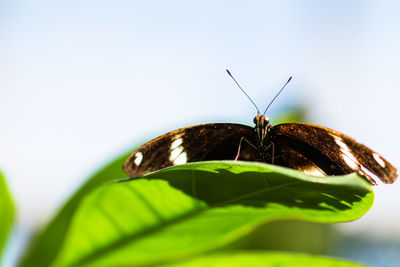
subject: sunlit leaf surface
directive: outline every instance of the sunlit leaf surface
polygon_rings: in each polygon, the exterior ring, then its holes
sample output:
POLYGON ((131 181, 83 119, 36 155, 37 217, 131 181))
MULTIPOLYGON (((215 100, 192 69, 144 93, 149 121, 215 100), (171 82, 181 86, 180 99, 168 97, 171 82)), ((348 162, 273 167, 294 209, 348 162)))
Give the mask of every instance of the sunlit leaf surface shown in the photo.
POLYGON ((290 169, 259 163, 222 161, 195 163, 165 169, 148 175, 144 178, 103 185, 88 194, 80 204, 73 217, 67 232, 65 241, 54 262, 54 266, 76 264, 97 265, 144 265, 170 262, 221 247, 253 231, 256 227, 269 221, 286 219, 305 220, 315 222, 339 222, 355 220, 364 214, 372 205, 373 197, 370 184, 356 175, 316 178, 290 169))

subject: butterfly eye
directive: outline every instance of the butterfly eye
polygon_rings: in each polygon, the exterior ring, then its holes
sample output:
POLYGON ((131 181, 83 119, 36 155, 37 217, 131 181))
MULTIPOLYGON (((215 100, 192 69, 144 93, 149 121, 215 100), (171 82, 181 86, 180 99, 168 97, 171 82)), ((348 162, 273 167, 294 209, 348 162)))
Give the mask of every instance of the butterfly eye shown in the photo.
POLYGON ((257 117, 254 117, 253 122, 255 124, 257 124, 257 117))

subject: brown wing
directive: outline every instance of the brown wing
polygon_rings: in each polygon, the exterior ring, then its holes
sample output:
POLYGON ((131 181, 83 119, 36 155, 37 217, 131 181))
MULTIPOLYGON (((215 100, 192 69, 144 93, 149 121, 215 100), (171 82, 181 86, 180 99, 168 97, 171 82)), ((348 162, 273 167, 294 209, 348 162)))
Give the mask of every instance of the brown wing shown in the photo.
MULTIPOLYGON (((170 166, 182 164, 190 162, 210 160, 222 160, 227 159, 232 160, 236 157, 241 137, 244 137, 249 140, 253 140, 254 136, 254 131, 252 127, 238 124, 217 123, 213 124, 205 124, 188 127, 176 130, 163 135, 145 144, 134 151, 125 162, 123 168, 126 173, 132 177, 138 176, 170 166)), ((247 147, 243 153, 246 156, 247 150, 255 156, 253 157, 258 157, 258 151, 247 147)), ((248 158, 252 158, 251 154, 248 158)), ((243 159, 241 152, 241 159, 243 159)))
POLYGON ((349 137, 336 131, 323 127, 310 124, 296 123, 285 123, 273 127, 271 131, 271 137, 276 145, 276 157, 277 164, 293 168, 290 164, 297 165, 299 170, 309 168, 309 172, 319 172, 324 175, 336 175, 357 172, 368 179, 373 184, 377 184, 371 176, 375 176, 385 183, 393 183, 397 177, 397 171, 395 167, 379 154, 349 137), (307 164, 302 164, 302 160, 297 157, 300 155, 306 160, 307 164), (312 167, 309 162, 314 163, 312 167))

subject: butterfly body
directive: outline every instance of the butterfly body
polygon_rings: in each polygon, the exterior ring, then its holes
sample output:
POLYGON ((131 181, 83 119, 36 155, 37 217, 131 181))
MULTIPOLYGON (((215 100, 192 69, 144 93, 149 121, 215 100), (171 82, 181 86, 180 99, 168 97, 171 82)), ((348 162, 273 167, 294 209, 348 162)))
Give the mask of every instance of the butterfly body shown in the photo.
POLYGON ((270 132, 272 128, 269 119, 264 115, 260 115, 258 112, 256 117, 255 117, 253 121, 255 124, 254 130, 257 138, 257 149, 259 153, 261 158, 266 162, 270 160, 272 164, 274 160, 273 151, 274 153, 274 143, 272 142, 270 132))

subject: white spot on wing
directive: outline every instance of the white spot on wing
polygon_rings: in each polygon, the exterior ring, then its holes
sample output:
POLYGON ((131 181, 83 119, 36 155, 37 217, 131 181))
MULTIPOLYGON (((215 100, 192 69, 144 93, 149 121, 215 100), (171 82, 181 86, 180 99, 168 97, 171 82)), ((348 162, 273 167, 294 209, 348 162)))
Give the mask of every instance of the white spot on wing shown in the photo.
POLYGON ((173 160, 175 161, 173 161, 175 165, 179 165, 187 163, 187 154, 184 152, 182 152, 178 157, 173 160))
POLYGON ((361 169, 364 173, 364 177, 365 175, 369 181, 370 179, 370 182, 377 185, 382 184, 383 184, 383 183, 378 176, 373 173, 370 171, 365 167, 361 165, 361 169))
POLYGON ((173 161, 183 152, 183 148, 181 147, 177 147, 173 149, 171 148, 170 156, 170 160, 173 161))
POLYGON ((134 163, 138 166, 142 162, 143 158, 143 154, 141 152, 137 152, 135 155, 134 163))
POLYGON ((170 155, 169 159, 173 164, 174 165, 179 165, 187 163, 187 155, 182 145, 183 143, 182 135, 177 135, 175 140, 171 143, 170 148, 170 155))
POLYGON ((344 143, 340 137, 335 135, 331 134, 338 146, 339 146, 342 153, 342 157, 343 159, 350 168, 354 169, 358 169, 359 167, 359 163, 358 161, 351 152, 350 148, 344 143))
POLYGON ((172 142, 170 147, 171 149, 172 150, 173 150, 178 147, 182 145, 183 141, 184 140, 180 137, 177 138, 177 139, 172 142))
POLYGON ((385 168, 386 164, 385 163, 381 157, 381 156, 376 153, 373 153, 373 156, 376 162, 383 168, 385 168))

